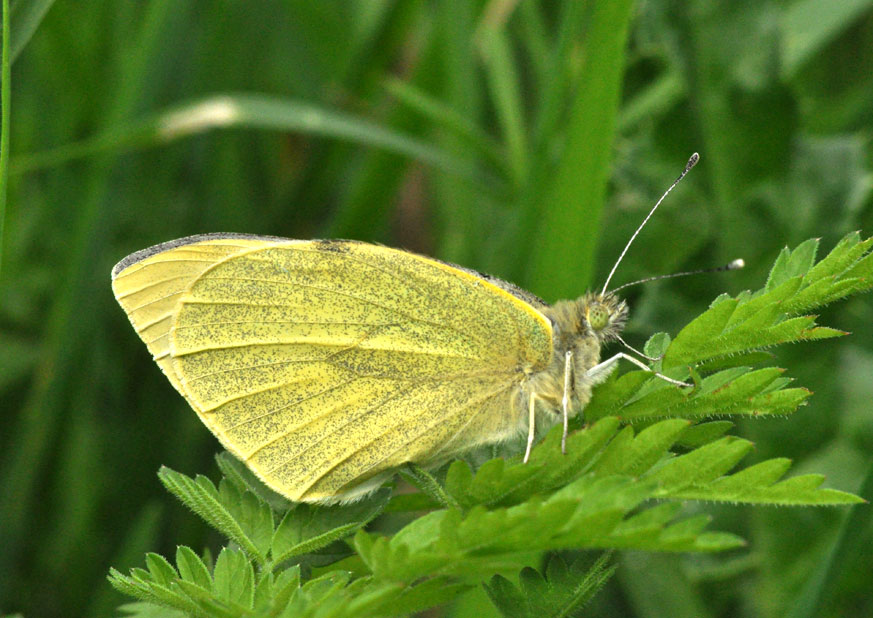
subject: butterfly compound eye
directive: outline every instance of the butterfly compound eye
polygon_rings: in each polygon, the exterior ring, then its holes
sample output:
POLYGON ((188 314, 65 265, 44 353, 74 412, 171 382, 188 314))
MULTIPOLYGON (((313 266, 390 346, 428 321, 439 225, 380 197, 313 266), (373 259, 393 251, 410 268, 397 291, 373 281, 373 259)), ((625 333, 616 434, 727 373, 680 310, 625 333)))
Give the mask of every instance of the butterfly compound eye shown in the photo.
POLYGON ((599 303, 593 303, 588 306, 587 313, 587 320, 591 328, 596 331, 603 330, 609 323, 609 319, 610 317, 608 309, 603 305, 599 303))

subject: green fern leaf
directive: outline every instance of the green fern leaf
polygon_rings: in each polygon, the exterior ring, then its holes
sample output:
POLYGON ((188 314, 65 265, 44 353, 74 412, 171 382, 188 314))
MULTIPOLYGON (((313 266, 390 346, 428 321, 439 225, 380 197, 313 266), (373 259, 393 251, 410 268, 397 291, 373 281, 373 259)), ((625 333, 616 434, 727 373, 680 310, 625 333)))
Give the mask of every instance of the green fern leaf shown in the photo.
POLYGON ((681 435, 677 443, 678 446, 691 449, 710 443, 719 438, 735 425, 730 421, 711 421, 709 422, 702 422, 687 428, 681 435))
POLYGON ((583 607, 605 584, 615 571, 615 567, 606 566, 610 554, 602 554, 593 565, 583 555, 568 564, 560 555, 552 553, 542 574, 529 566, 518 573, 519 587, 514 586, 509 580, 500 575, 495 575, 485 587, 490 599, 506 618, 530 618, 579 616, 583 607))
POLYGON ((123 594, 137 598, 147 603, 175 609, 190 614, 198 615, 202 612, 199 606, 186 595, 172 581, 168 582, 163 579, 164 574, 159 574, 157 580, 153 578, 151 572, 140 569, 132 569, 129 577, 112 568, 108 578, 111 585, 117 590, 123 594))
POLYGON ((289 509, 275 532, 271 546, 271 554, 274 562, 280 563, 294 556, 315 551, 335 541, 350 535, 376 517, 385 507, 391 494, 390 489, 384 488, 362 500, 348 505, 324 507, 300 503, 289 509))
POLYGON ((259 500, 249 492, 241 492, 225 480, 217 490, 209 479, 201 475, 194 479, 163 466, 157 475, 166 488, 211 525, 236 542, 248 553, 261 564, 265 561, 272 537, 273 529, 272 513, 267 505, 259 500))
POLYGON ((508 461, 500 458, 490 460, 481 466, 474 477, 467 462, 455 461, 449 468, 446 480, 446 490, 462 508, 470 508, 476 505, 500 505, 507 506, 519 503, 534 495, 562 486, 585 472, 588 465, 614 435, 619 425, 617 419, 604 419, 582 432, 576 432, 568 438, 566 456, 561 453, 560 445, 561 433, 553 429, 533 452, 530 461, 525 465, 518 456, 508 461))
POLYGON ((254 600, 254 572, 251 564, 244 553, 226 547, 219 553, 213 572, 213 585, 212 590, 215 598, 230 607, 239 607, 245 609, 252 609, 254 600))
POLYGON ((190 615, 182 611, 151 603, 143 602, 127 603, 118 607, 118 611, 126 618, 185 618, 190 615))
POLYGON ((680 331, 666 352, 663 362, 665 368, 704 361, 764 348, 781 343, 844 335, 841 331, 814 326, 814 318, 808 316, 790 317, 873 287, 873 255, 867 253, 873 245, 873 238, 860 242, 857 234, 851 234, 843 239, 832 252, 818 263, 813 264, 818 241, 807 241, 792 251, 784 249, 775 263, 765 288, 756 294, 743 294, 734 299, 722 296, 705 312, 680 331))
POLYGON ((207 567, 196 553, 187 546, 178 546, 176 554, 176 562, 181 579, 206 591, 212 590, 212 577, 207 567))

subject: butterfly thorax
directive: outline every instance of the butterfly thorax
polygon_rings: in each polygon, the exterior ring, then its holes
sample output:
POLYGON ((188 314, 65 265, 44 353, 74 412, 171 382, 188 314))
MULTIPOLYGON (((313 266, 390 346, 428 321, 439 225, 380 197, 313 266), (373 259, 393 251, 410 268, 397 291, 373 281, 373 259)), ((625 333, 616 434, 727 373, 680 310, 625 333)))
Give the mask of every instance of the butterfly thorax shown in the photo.
POLYGON ((586 375, 589 370, 600 362, 602 345, 617 338, 627 320, 628 310, 626 303, 612 294, 588 293, 577 299, 560 301, 542 310, 553 324, 553 352, 551 362, 546 369, 530 376, 529 390, 548 407, 556 411, 560 408, 565 388, 565 367, 567 350, 571 352, 571 377, 570 382, 571 416, 588 403, 591 395, 592 382, 586 375))

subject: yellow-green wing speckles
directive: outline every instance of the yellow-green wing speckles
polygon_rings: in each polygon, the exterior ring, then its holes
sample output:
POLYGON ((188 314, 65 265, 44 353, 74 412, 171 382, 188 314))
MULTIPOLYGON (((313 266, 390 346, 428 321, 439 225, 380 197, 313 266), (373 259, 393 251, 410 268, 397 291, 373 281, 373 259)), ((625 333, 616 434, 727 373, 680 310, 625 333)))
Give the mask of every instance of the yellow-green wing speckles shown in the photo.
MULTIPOLYGON (((435 464, 476 444, 496 441, 518 431, 513 402, 527 374, 547 367, 552 355, 552 326, 536 306, 511 291, 465 270, 404 251, 349 241, 296 241, 251 237, 198 237, 197 249, 227 252, 186 280, 183 294, 178 294, 179 283, 168 284, 173 295, 168 343, 169 376, 220 441, 271 487, 293 500, 322 501, 351 498, 367 490, 404 461, 435 464), (235 242, 232 252, 221 244, 235 242)), ((146 258, 170 265, 193 249, 184 243, 146 258)), ((141 263, 136 261, 120 270, 116 280, 141 263)))
POLYGON ((263 245, 265 238, 236 234, 217 234, 191 237, 165 243, 131 254, 117 264, 112 270, 112 284, 114 295, 158 364, 175 388, 181 392, 178 377, 174 374, 169 357, 169 334, 181 297, 192 281, 217 262, 235 253, 263 245))

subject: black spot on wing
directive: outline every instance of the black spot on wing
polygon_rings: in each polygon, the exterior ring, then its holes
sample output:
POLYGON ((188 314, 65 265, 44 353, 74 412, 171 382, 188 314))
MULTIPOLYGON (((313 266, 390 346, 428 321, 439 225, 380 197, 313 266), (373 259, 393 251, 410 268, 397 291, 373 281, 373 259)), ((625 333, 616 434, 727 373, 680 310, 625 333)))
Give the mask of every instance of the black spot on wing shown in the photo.
POLYGON ((318 250, 335 253, 348 253, 350 244, 367 244, 357 241, 326 239, 315 241, 318 250))

